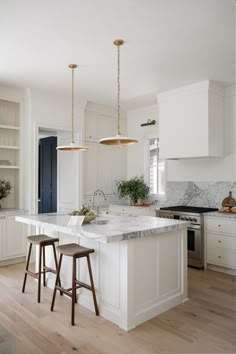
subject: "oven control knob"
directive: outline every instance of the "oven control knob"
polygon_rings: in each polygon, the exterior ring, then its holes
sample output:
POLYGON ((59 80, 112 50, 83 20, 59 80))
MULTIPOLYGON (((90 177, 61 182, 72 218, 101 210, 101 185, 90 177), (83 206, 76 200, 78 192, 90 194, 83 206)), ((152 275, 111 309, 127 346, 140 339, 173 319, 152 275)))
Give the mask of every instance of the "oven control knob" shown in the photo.
POLYGON ((193 222, 197 222, 197 219, 195 218, 193 218, 193 222))
POLYGON ((193 221, 194 219, 193 218, 189 218, 189 221, 193 221))

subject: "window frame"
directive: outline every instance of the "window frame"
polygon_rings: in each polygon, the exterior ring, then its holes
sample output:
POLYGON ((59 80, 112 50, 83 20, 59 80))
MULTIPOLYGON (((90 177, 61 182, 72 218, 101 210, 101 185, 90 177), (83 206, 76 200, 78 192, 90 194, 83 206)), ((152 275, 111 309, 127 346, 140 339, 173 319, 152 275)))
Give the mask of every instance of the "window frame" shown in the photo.
MULTIPOLYGON (((144 167, 144 172, 145 170, 144 176, 145 182, 150 186, 149 180, 150 176, 149 174, 150 172, 150 149, 149 151, 150 143, 150 139, 157 139, 158 149, 158 153, 157 162, 158 164, 159 160, 163 161, 164 167, 163 180, 164 178, 164 193, 162 194, 158 193, 154 194, 150 194, 151 199, 165 200, 166 198, 166 160, 162 159, 159 159, 159 137, 156 135, 150 135, 145 137, 145 141, 144 144, 145 148, 144 167)), ((157 185, 158 183, 158 176, 157 178, 157 185)), ((158 184, 157 186, 157 191, 158 189, 158 184)))

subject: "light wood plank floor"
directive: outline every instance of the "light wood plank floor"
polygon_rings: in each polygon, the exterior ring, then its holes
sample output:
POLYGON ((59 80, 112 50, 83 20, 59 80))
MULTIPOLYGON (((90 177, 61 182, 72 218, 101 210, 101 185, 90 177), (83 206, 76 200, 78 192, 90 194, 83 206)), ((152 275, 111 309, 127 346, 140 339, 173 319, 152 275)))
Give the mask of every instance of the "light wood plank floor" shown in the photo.
POLYGON ((79 305, 76 306, 76 327, 71 327, 70 322, 70 300, 63 297, 57 296, 55 312, 51 313, 50 308, 52 290, 45 288, 42 292, 42 304, 36 304, 36 284, 32 277, 28 277, 25 294, 21 293, 24 268, 24 264, 0 267, 0 354, 16 353, 21 354, 68 354, 77 352, 89 354, 94 353, 124 354, 133 353, 137 354, 162 353, 236 353, 236 278, 231 276, 211 271, 202 271, 189 269, 189 301, 139 326, 128 333, 123 331, 113 324, 79 305))

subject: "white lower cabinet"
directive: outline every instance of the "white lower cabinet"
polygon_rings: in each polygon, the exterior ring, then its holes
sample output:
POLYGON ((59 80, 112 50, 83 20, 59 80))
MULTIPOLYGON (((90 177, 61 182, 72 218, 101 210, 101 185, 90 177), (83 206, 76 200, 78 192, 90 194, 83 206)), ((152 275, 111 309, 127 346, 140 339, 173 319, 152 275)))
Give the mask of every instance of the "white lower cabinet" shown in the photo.
MULTIPOLYGON (((213 218, 207 217, 206 224, 205 222, 207 240, 206 245, 206 258, 208 269, 213 265, 220 267, 224 267, 220 270, 224 272, 223 268, 228 268, 232 270, 236 270, 236 219, 230 218, 226 219, 222 218, 213 218)), ((227 269, 225 270, 227 273, 227 269)))
POLYGON ((116 215, 138 216, 151 216, 156 217, 156 210, 148 207, 142 207, 115 205, 110 205, 109 208, 109 212, 116 215))
POLYGON ((15 216, 1 216, 0 219, 0 262, 10 260, 17 258, 22 257, 26 255, 26 247, 25 226, 15 221, 15 216))

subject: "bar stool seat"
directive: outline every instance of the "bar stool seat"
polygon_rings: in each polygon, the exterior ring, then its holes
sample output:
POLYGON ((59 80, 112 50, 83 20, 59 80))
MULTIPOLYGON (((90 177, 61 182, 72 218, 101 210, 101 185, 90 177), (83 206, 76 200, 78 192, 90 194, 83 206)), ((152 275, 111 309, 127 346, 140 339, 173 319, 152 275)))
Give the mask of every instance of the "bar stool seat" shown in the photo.
POLYGON ((39 244, 43 245, 41 244, 54 244, 52 243, 57 242, 60 240, 57 238, 53 238, 43 234, 39 234, 41 235, 28 236, 27 238, 29 242, 30 241, 33 244, 39 245, 39 244))
POLYGON ((94 249, 90 249, 79 245, 74 243, 70 243, 72 244, 68 244, 57 246, 57 250, 62 254, 67 256, 79 258, 79 257, 83 257, 90 253, 94 253, 94 249))
MULTIPOLYGON (((26 282, 27 278, 27 275, 29 275, 37 279, 38 279, 38 303, 40 303, 41 297, 41 276, 43 273, 43 285, 46 286, 46 273, 49 272, 56 274, 57 273, 58 265, 55 246, 55 243, 59 241, 59 239, 57 238, 50 237, 44 234, 39 235, 28 236, 27 239, 30 244, 29 247, 25 273, 24 278, 22 290, 23 294, 25 291, 26 282), (39 246, 39 261, 38 268, 39 268, 37 273, 29 270, 29 265, 32 247, 33 244, 39 246), (55 269, 46 266, 45 261, 45 247, 47 246, 52 246, 53 250, 55 265, 55 269), (43 262, 43 266, 42 268, 42 264, 43 262)), ((60 277, 58 280, 58 284, 60 284, 60 277)))
POLYGON ((76 294, 76 290, 82 287, 92 291, 93 298, 95 311, 95 312, 98 317, 99 313, 97 304, 94 284, 93 279, 91 266, 90 259, 90 254, 95 252, 94 249, 87 248, 79 245, 75 243, 71 243, 69 244, 61 245, 57 247, 57 249, 60 255, 58 268, 53 295, 51 307, 51 311, 53 311, 56 297, 56 292, 59 291, 68 295, 72 299, 71 316, 71 324, 73 325, 75 324, 74 320, 75 314, 75 304, 77 301, 76 294), (59 283, 62 260, 63 255, 73 258, 72 267, 72 287, 68 289, 63 288, 59 283), (87 257, 87 262, 90 279, 91 286, 80 281, 76 279, 76 259, 87 257))

